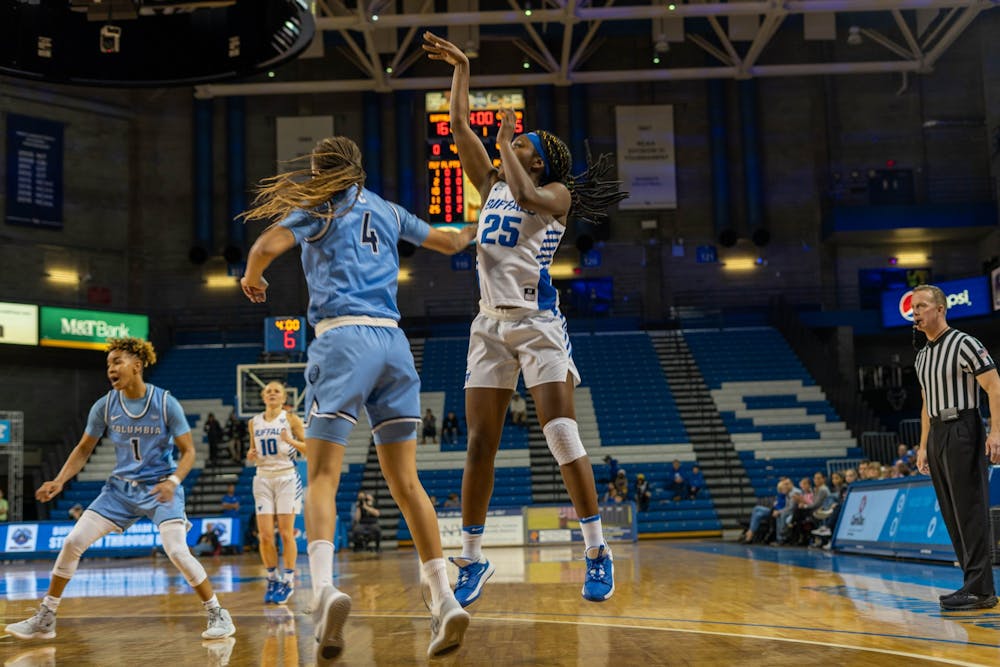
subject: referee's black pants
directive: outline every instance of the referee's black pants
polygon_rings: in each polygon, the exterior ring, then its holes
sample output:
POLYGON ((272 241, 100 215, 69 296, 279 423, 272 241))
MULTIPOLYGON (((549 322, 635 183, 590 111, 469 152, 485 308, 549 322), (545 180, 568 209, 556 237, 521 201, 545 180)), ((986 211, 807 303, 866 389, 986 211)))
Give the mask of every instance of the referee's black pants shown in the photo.
POLYGON ((945 523, 960 565, 964 573, 963 591, 979 595, 992 595, 995 591, 991 560, 991 541, 988 497, 988 460, 985 453, 985 431, 978 410, 966 410, 961 412, 958 420, 950 422, 931 420, 927 454, 933 484, 945 523))

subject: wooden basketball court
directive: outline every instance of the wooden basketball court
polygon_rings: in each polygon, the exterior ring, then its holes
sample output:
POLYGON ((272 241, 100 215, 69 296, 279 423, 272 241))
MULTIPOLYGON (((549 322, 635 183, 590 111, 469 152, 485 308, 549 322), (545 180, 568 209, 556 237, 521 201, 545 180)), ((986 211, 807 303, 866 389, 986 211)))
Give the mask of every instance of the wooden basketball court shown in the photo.
MULTIPOLYGON (((944 564, 902 563, 795 548, 745 547, 717 541, 654 542, 615 546, 616 594, 606 604, 587 603, 580 596, 583 574, 580 550, 563 547, 489 549, 498 572, 472 608, 473 618, 464 647, 434 664, 553 665, 797 665, 808 664, 879 665, 1000 665, 1000 611, 941 613, 936 598, 960 586, 961 572, 944 564)), ((238 634, 228 640, 209 642, 200 639, 206 618, 197 599, 166 559, 84 560, 59 609, 57 639, 24 641, 0 637, 0 653, 4 667, 46 665, 164 665, 300 665, 314 662, 308 574, 303 572, 288 609, 262 604, 264 581, 257 555, 203 559, 224 605, 232 612, 238 634)), ((377 553, 341 553, 335 569, 338 585, 353 597, 353 610, 346 629, 347 646, 339 665, 403 665, 425 663, 430 620, 421 597, 415 551, 377 553)), ((30 616, 47 587, 50 561, 4 563, 0 585, 0 619, 4 624, 30 616)))

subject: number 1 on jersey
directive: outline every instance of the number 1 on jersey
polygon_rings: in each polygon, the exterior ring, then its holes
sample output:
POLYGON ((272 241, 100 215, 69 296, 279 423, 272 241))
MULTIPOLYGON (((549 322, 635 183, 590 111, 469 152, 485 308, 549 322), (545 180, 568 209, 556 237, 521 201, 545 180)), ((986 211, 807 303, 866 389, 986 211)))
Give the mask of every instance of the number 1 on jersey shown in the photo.
POLYGON ((364 212, 362 222, 361 243, 369 245, 374 254, 378 254, 378 244, 379 240, 376 231, 370 228, 371 214, 370 210, 364 212))
POLYGON ((137 437, 130 438, 130 443, 132 450, 133 457, 135 461, 141 461, 140 443, 140 439, 137 437))

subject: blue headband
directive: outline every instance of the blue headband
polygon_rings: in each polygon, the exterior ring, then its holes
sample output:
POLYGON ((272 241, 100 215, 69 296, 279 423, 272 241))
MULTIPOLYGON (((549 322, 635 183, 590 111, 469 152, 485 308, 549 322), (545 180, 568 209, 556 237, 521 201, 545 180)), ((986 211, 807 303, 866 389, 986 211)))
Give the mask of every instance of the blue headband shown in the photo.
POLYGON ((544 169, 543 175, 548 178, 550 169, 548 159, 542 145, 541 139, 536 132, 530 132, 525 135, 532 144, 537 153, 543 161, 544 169))

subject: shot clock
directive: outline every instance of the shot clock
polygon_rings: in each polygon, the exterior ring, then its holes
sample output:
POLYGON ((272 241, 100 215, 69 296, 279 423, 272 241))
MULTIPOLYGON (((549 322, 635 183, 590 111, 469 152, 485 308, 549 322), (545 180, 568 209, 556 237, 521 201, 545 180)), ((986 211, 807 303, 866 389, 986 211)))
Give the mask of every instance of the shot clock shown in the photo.
MULTIPOLYGON (((479 194, 465 176, 458 157, 458 152, 451 133, 449 92, 427 92, 425 99, 427 122, 427 139, 428 199, 427 220, 439 226, 458 225, 477 221, 481 203, 479 194)), ((523 133, 524 94, 520 89, 475 91, 470 93, 470 126, 481 139, 495 165, 499 165, 499 150, 496 143, 500 122, 498 110, 502 108, 514 108, 517 119, 515 134, 523 133)))
POLYGON ((286 317, 270 317, 265 319, 264 329, 265 351, 271 353, 297 353, 306 351, 306 322, 304 317, 296 316, 288 316, 286 317))

